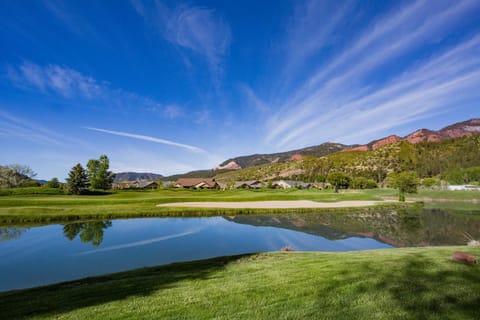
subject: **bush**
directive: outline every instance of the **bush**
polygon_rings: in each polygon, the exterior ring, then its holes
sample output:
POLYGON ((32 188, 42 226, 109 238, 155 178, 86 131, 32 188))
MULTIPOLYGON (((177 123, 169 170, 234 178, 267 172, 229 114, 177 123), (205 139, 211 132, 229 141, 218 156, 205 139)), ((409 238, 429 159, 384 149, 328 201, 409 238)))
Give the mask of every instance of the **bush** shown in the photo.
POLYGON ((19 195, 61 195, 65 194, 64 190, 58 188, 36 187, 27 187, 23 188, 12 188, 0 189, 0 196, 19 195))
POLYGON ((345 174, 341 172, 335 172, 333 173, 328 175, 327 179, 329 183, 335 187, 335 190, 340 189, 346 189, 350 186, 351 180, 351 178, 345 174))
POLYGON ((373 189, 378 187, 377 184, 373 179, 369 179, 364 177, 356 177, 354 178, 353 178, 351 183, 351 187, 355 189, 373 189))
POLYGON ((440 186, 440 181, 438 179, 431 177, 433 178, 424 178, 421 183, 422 186, 429 188, 436 186, 440 186))

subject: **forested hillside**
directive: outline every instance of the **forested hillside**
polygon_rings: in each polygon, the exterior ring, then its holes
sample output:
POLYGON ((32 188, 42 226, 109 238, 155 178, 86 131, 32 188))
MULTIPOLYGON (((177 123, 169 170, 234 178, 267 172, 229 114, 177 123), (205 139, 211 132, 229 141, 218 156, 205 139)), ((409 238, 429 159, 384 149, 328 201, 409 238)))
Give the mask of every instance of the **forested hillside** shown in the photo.
POLYGON ((389 144, 370 151, 343 151, 321 157, 305 157, 299 160, 280 163, 272 163, 216 175, 217 180, 222 181, 247 180, 253 179, 264 180, 279 178, 289 178, 307 181, 324 181, 329 174, 335 172, 341 172, 353 177, 363 177, 375 180, 377 182, 381 182, 386 178, 388 173, 395 171, 415 171, 422 179, 439 175, 443 177, 456 170, 480 166, 480 136, 470 136, 454 139, 450 139, 437 142, 421 142, 414 144, 405 141, 389 144))

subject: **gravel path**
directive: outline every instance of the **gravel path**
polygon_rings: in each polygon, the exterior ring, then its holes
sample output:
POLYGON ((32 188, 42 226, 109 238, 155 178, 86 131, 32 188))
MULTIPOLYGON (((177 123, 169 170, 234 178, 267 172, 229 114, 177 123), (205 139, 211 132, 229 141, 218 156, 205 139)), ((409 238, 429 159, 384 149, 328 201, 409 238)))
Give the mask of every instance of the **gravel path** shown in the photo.
POLYGON ((395 202, 393 201, 350 201, 328 202, 317 202, 306 200, 299 200, 297 201, 261 201, 239 202, 185 202, 167 203, 156 205, 159 207, 190 207, 213 208, 273 208, 277 209, 290 208, 335 208, 358 207, 371 206, 382 203, 389 202, 395 202))

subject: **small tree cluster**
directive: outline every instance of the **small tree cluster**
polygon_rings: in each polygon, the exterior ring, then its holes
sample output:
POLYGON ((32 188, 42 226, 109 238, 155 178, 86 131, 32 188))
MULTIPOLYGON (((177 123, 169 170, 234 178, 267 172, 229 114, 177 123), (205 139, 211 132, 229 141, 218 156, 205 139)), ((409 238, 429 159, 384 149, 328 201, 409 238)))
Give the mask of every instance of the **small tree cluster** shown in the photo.
POLYGON ((445 175, 445 179, 451 184, 457 184, 476 183, 480 183, 480 166, 476 166, 478 167, 472 167, 464 169, 457 168, 450 171, 445 175))
POLYGON ((110 189, 115 176, 109 169, 109 158, 105 155, 101 155, 99 159, 90 159, 87 164, 87 170, 79 163, 72 168, 67 179, 67 188, 70 194, 80 194, 88 188, 91 190, 99 190, 97 189, 105 190, 110 189))
POLYGON ((55 177, 53 178, 47 182, 45 183, 45 187, 50 188, 60 188, 61 185, 58 179, 58 178, 55 177))

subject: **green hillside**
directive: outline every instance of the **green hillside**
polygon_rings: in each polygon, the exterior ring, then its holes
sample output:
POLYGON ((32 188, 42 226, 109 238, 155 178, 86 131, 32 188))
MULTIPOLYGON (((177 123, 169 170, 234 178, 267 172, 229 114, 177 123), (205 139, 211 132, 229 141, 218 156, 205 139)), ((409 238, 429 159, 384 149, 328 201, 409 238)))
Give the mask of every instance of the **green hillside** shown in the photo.
POLYGON ((352 177, 365 177, 380 182, 384 181, 388 173, 394 171, 415 171, 422 179, 439 175, 443 177, 458 169, 480 166, 480 136, 470 136, 454 139, 444 140, 440 142, 422 142, 414 144, 405 141, 389 144, 372 151, 343 151, 321 157, 310 156, 296 161, 266 164, 249 168, 218 174, 215 178, 220 181, 250 180, 251 179, 266 180, 280 178, 289 178, 307 181, 324 181, 329 174, 335 172, 343 172, 352 177))

